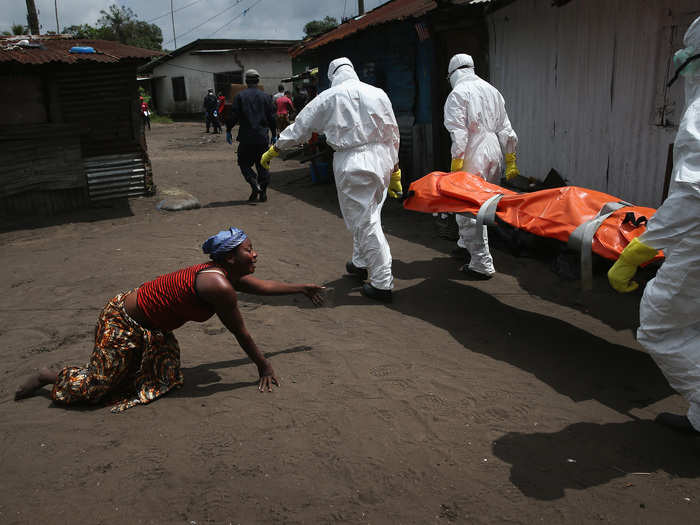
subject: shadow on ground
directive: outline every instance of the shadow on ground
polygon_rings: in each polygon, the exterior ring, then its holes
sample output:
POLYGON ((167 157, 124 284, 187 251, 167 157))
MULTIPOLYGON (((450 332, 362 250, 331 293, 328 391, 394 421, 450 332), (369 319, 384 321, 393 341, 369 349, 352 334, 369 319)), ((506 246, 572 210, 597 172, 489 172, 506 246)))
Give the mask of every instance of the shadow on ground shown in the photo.
POLYGON ((217 201, 208 203, 201 208, 215 208, 224 207, 241 206, 245 205, 252 206, 256 205, 256 202, 252 202, 247 200, 233 200, 229 201, 217 201))
POLYGON ((50 216, 39 215, 15 216, 8 216, 0 217, 0 233, 4 233, 12 231, 30 229, 38 229, 70 223, 95 222, 106 220, 111 220, 133 216, 133 213, 128 200, 124 199, 122 200, 117 200, 98 206, 58 213, 50 216))
POLYGON ((508 433, 494 442, 493 454, 511 465, 510 481, 526 496, 542 500, 552 500, 564 497, 566 489, 582 489, 605 484, 614 479, 636 472, 640 476, 662 470, 673 476, 692 478, 700 477, 700 463, 694 460, 700 452, 700 439, 676 433, 650 421, 635 420, 622 423, 595 424, 591 423, 575 423, 555 433, 508 433))
MULTIPOLYGON (((206 397, 221 392, 227 392, 241 388, 257 386, 258 380, 232 383, 221 383, 221 377, 215 370, 226 368, 231 368, 245 365, 254 367, 250 359, 246 358, 206 363, 191 367, 182 369, 185 380, 183 387, 168 394, 175 397, 206 397)), ((296 346, 278 351, 265 353, 265 357, 270 358, 277 355, 288 354, 310 351, 313 347, 307 346, 296 346)))
MULTIPOLYGON (((348 275, 324 284, 329 290, 327 306, 362 305, 379 309, 389 308, 447 331, 464 347, 529 372, 561 394, 576 402, 595 400, 621 413, 629 415, 631 409, 646 407, 674 394, 650 356, 631 348, 615 344, 556 318, 520 309, 501 302, 497 297, 472 286, 466 275, 458 271, 452 257, 440 257, 430 260, 407 263, 395 259, 393 263, 394 276, 399 279, 425 279, 417 284, 394 291, 393 303, 385 304, 368 299, 360 294, 361 280, 348 275)), ((302 308, 315 308, 306 298, 295 296, 265 297, 241 294, 242 303, 295 306, 302 308)))
MULTIPOLYGON (((635 330, 639 323, 638 310, 643 286, 637 291, 630 294, 618 294, 609 287, 605 273, 609 264, 605 261, 601 261, 594 279, 594 288, 592 292, 582 292, 577 281, 568 280, 557 276, 552 270, 555 261, 551 259, 553 250, 558 251, 548 239, 535 244, 529 251, 518 246, 518 251, 527 256, 517 257, 506 245, 507 240, 495 228, 489 227, 490 243, 496 268, 499 273, 514 277, 525 291, 548 301, 578 310, 599 319, 617 330, 627 329, 635 330)), ((397 200, 387 199, 382 212, 382 222, 385 233, 425 246, 448 255, 455 249, 457 243, 438 237, 433 216, 405 210, 397 200)), ((331 184, 312 184, 308 167, 272 173, 270 187, 335 215, 341 217, 335 186, 331 184)), ((412 272, 413 278, 431 278, 437 275, 438 269, 428 264, 419 267, 422 274, 412 272)), ((456 269, 465 261, 454 258, 450 264, 456 269)), ((647 280, 654 274, 642 271, 640 283, 647 280)), ((405 278, 394 268, 395 277, 405 278)), ((347 253, 352 253, 349 245, 347 253)))

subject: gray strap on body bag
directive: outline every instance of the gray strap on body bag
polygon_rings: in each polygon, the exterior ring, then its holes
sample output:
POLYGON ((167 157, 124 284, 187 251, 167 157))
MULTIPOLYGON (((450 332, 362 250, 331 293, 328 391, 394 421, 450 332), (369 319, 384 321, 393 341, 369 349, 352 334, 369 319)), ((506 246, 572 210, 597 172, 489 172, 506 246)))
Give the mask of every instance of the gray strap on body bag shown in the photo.
POLYGON ((576 250, 580 252, 580 272, 581 286, 584 291, 588 291, 592 290, 592 243, 594 235, 602 223, 613 213, 623 207, 632 206, 632 204, 622 201, 605 203, 595 217, 579 225, 571 234, 567 243, 569 248, 576 250))
POLYGON ((504 195, 505 194, 496 194, 484 202, 480 208, 476 216, 476 223, 477 227, 475 231, 478 237, 482 237, 482 226, 487 225, 494 225, 497 207, 499 202, 504 195))

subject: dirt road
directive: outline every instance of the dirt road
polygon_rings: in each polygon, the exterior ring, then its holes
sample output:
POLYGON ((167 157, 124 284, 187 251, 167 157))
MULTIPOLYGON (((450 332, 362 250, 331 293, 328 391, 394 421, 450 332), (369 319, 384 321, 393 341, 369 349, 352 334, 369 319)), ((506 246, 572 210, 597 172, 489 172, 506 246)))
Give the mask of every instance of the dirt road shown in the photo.
POLYGON ((685 406, 633 338, 640 295, 617 296, 600 280, 591 296, 580 296, 575 283, 560 280, 543 262, 493 250, 498 275, 489 282, 472 282, 456 270, 460 262, 450 256, 452 243, 436 238, 431 217, 403 211, 395 201, 384 207, 384 223, 394 258, 395 299, 392 305, 375 304, 360 296, 358 282, 342 274, 352 247, 331 185, 312 185, 307 167, 275 160, 268 203, 248 205, 248 191, 223 135, 205 135, 198 124, 155 125, 148 138, 157 187, 185 189, 201 199, 202 209, 172 213, 156 210, 159 197, 131 200, 129 205, 70 214, 32 223, 8 222, 0 235, 0 261, 7 277, 0 284, 0 465, 0 523, 458 523, 691 523, 697 521, 700 483, 699 441, 659 428, 650 421, 661 410, 683 411, 685 406), (104 407, 69 410, 52 406, 47 391, 16 404, 11 398, 17 383, 41 365, 83 364, 89 355, 96 316, 108 298, 163 273, 204 260, 199 247, 207 236, 233 224, 248 231, 259 254, 258 277, 327 284, 330 305, 315 309, 302 297, 263 298, 241 295, 242 311, 251 334, 272 359, 283 385, 271 395, 256 392, 256 370, 217 318, 178 329, 186 386, 155 402, 115 415, 104 407))

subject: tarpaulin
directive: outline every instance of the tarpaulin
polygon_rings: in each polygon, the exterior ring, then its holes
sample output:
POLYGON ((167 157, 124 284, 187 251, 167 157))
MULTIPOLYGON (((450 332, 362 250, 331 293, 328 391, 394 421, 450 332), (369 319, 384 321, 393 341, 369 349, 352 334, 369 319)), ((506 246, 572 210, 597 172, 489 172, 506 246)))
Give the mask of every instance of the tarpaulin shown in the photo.
POLYGON ((596 218, 605 205, 611 203, 622 203, 622 207, 611 213, 599 226, 593 237, 591 249, 595 253, 607 259, 615 260, 630 241, 645 231, 647 220, 657 211, 652 208, 630 205, 618 198, 601 192, 574 186, 569 186, 520 194, 488 182, 478 176, 464 172, 432 172, 411 184, 403 207, 409 210, 424 212, 452 212, 477 214, 484 202, 497 195, 504 195, 497 204, 495 216, 505 223, 538 236, 557 239, 566 242, 577 227, 596 218))

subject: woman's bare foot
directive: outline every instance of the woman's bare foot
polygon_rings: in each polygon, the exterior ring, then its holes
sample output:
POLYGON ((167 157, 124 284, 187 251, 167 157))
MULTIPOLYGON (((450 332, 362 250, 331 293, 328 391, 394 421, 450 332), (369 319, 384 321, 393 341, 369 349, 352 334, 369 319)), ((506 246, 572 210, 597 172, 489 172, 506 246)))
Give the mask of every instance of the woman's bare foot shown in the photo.
POLYGON ((20 400, 30 396, 37 390, 47 384, 53 384, 56 380, 56 373, 48 368, 41 368, 38 373, 31 376, 15 391, 15 401, 20 400))

